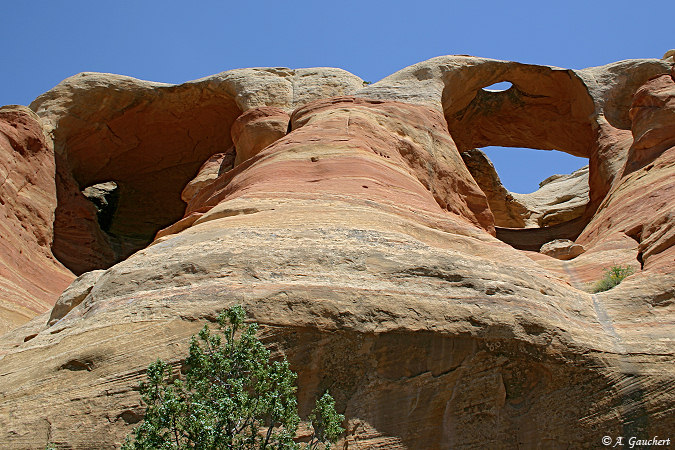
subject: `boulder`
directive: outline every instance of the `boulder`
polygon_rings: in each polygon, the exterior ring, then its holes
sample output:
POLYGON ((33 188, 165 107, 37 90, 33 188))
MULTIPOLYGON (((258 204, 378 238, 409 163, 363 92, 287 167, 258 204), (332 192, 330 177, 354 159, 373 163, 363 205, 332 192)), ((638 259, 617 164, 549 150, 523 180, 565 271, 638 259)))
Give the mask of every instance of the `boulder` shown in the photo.
POLYGON ((540 253, 562 260, 567 260, 572 259, 584 253, 584 247, 569 240, 562 239, 558 239, 549 242, 543 245, 540 250, 540 253))
POLYGON ((74 280, 71 284, 61 295, 57 300, 51 311, 49 318, 48 325, 51 326, 67 315, 70 311, 81 303, 91 291, 98 278, 106 271, 102 270, 95 270, 95 271, 84 273, 74 280))

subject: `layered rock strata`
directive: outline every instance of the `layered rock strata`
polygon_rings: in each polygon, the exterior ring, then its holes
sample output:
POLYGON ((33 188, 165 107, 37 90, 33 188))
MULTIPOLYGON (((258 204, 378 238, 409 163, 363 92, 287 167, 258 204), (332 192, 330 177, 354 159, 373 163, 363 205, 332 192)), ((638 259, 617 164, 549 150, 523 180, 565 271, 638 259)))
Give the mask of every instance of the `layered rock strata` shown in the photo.
POLYGON ((275 355, 285 355, 298 375, 300 414, 306 418, 317 395, 330 388, 348 429, 340 444, 348 448, 446 448, 599 447, 603 436, 666 436, 674 427, 675 363, 672 188, 674 149, 671 142, 673 83, 670 62, 644 59, 577 71, 457 56, 425 60, 368 87, 351 74, 323 69, 252 69, 229 72, 179 86, 157 85, 109 75, 87 75, 68 80, 34 102, 60 155, 71 165, 76 190, 111 180, 123 188, 109 232, 124 242, 153 241, 110 268, 81 276, 61 297, 54 309, 0 338, 0 440, 15 448, 43 447, 48 441, 76 448, 115 448, 144 414, 136 388, 148 364, 159 356, 180 367, 191 335, 231 304, 242 303, 275 355), (589 201, 578 221, 583 253, 569 260, 516 249, 500 240, 488 198, 464 163, 459 151, 487 145, 512 145, 563 150, 589 158, 589 201), (584 289, 610 264, 632 264, 637 273, 606 293, 592 295, 584 289), (511 81, 515 88, 495 96, 481 89, 497 81, 511 81), (159 190, 178 199, 159 212, 159 190), (198 134, 199 140, 171 143, 170 138, 198 134), (201 114, 206 114, 204 130, 190 124, 201 114), (133 186, 136 193, 124 201, 124 186, 133 186), (157 148, 170 144, 165 160, 157 148))
MULTIPOLYGON (((301 69, 297 70, 265 68, 236 70, 176 86, 138 80, 118 75, 82 73, 65 80, 53 89, 37 98, 30 106, 42 117, 47 134, 53 139, 58 167, 63 167, 61 205, 73 202, 73 206, 57 209, 54 251, 66 265, 78 274, 94 269, 109 266, 148 244, 158 230, 180 219, 186 207, 180 196, 184 186, 211 155, 226 151, 233 146, 232 125, 243 111, 257 107, 291 108, 316 98, 353 93, 363 85, 361 79, 339 69, 301 69), (80 192, 89 186, 114 181, 119 189, 118 205, 107 230, 103 234, 95 225, 93 210, 85 213, 80 192), (83 258, 73 252, 82 242, 83 258), (81 209, 84 221, 71 212, 76 209, 81 209)), ((242 141, 242 156, 246 150, 251 143, 242 141)))
POLYGON ((527 210, 525 226, 534 227, 548 227, 571 221, 583 216, 589 202, 589 185, 588 181, 589 167, 585 166, 567 175, 554 175, 542 181, 538 190, 534 192, 526 194, 512 193, 513 198, 527 210))
POLYGON ((53 152, 46 142, 39 118, 28 108, 21 106, 5 106, 0 109, 0 335, 26 322, 36 315, 51 308, 61 292, 73 279, 72 274, 56 260, 50 249, 53 237, 53 224, 56 201, 55 170, 53 152))

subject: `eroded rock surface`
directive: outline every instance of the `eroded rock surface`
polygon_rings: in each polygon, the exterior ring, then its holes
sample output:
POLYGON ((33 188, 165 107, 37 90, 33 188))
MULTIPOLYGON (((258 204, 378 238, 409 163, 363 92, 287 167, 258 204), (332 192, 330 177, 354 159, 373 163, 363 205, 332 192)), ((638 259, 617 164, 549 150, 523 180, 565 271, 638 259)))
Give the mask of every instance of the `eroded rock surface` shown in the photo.
MULTIPOLYGON (((136 386, 148 364, 160 356, 178 365, 186 353, 190 336, 228 306, 242 303, 278 356, 284 354, 298 373, 300 414, 306 418, 317 395, 329 389, 346 418, 343 444, 349 448, 448 448, 595 447, 603 436, 666 436, 675 426, 673 214, 672 79, 668 60, 638 60, 578 71, 452 55, 422 62, 365 88, 359 79, 336 69, 250 69, 228 72, 179 86, 160 85, 108 75, 84 75, 66 82, 35 101, 58 152, 72 166, 73 190, 112 180, 121 186, 120 201, 109 232, 126 243, 138 227, 151 244, 107 269, 82 277, 63 294, 58 307, 0 338, 0 440, 15 448, 43 447, 48 441, 71 447, 115 448, 143 415, 136 386), (468 170, 459 152, 484 145, 512 145, 561 150, 589 158, 588 203, 578 218, 542 228, 523 228, 518 238, 536 249, 575 228, 571 241, 587 250, 570 261, 517 249, 495 237, 501 235, 483 182, 468 170), (584 289, 612 264, 631 264, 637 272, 609 292, 593 295, 584 289), (494 95, 481 88, 498 81, 512 81, 514 88, 494 95), (231 133, 235 133, 247 149, 234 164, 231 133), (125 202, 125 185, 136 190, 125 202)), ((550 181, 543 188, 568 180, 578 185, 578 176, 550 181)))
POLYGON ((81 303, 91 291, 98 278, 103 274, 104 270, 95 270, 84 274, 75 279, 65 291, 61 295, 57 300, 50 313, 48 324, 53 325, 69 313, 70 311, 81 303))
POLYGON ((53 221, 56 204, 55 168, 53 152, 46 142, 39 119, 31 110, 22 106, 5 106, 0 109, 0 335, 51 308, 61 292, 73 279, 72 274, 57 261, 50 249, 53 237, 53 221))
POLYGON ((495 226, 513 228, 521 228, 526 226, 526 221, 532 213, 524 205, 514 198, 511 192, 505 189, 492 163, 483 152, 477 149, 472 149, 460 153, 472 176, 486 196, 488 200, 490 208, 494 216, 495 226))
POLYGON ((592 246, 609 249, 629 246, 633 251, 621 259, 635 266, 670 274, 675 270, 673 207, 675 188, 675 141, 667 130, 672 130, 675 123, 675 83, 672 75, 661 75, 647 82, 637 91, 631 110, 634 141, 628 153, 621 179, 614 185, 597 212, 577 241, 587 247, 592 246))
POLYGON ((585 166, 568 175, 554 175, 541 182, 538 190, 528 194, 511 193, 512 197, 527 210, 526 214, 525 227, 548 227, 574 220, 583 215, 589 202, 589 184, 588 179, 589 167, 585 166))
POLYGON ((201 166, 196 176, 187 183, 181 194, 182 200, 187 203, 202 189, 209 185, 222 174, 232 169, 234 165, 235 157, 235 150, 232 146, 227 152, 214 154, 201 166))
POLYGON ((584 247, 566 239, 557 239, 543 245, 540 250, 540 253, 562 260, 567 260, 572 259, 580 255, 584 252, 584 247))
POLYGON ((237 165, 244 161, 249 159, 285 135, 288 131, 290 118, 288 114, 279 108, 262 107, 249 110, 238 117, 232 127, 232 139, 236 149, 236 156, 234 164, 237 165))
MULTIPOLYGON (((340 69, 303 69, 265 68, 234 70, 178 86, 149 82, 112 74, 82 73, 69 78, 35 100, 30 107, 41 116, 65 172, 62 178, 72 177, 61 187, 65 199, 75 202, 72 208, 57 209, 54 253, 65 256, 60 259, 76 273, 109 266, 148 244, 159 230, 179 220, 186 208, 180 194, 187 182, 194 178, 203 162, 214 154, 228 151, 233 145, 231 133, 232 125, 241 113, 250 109, 273 107, 289 110, 314 99, 353 93, 364 84, 359 78, 340 69), (86 208, 78 194, 84 187, 114 181, 120 190, 116 212, 103 236, 91 221, 91 213, 74 214, 73 210, 86 208), (89 257, 80 260, 69 256, 79 250, 89 257), (99 248, 98 252, 90 252, 91 247, 99 248)), ((253 139, 249 132, 245 139, 253 139)))

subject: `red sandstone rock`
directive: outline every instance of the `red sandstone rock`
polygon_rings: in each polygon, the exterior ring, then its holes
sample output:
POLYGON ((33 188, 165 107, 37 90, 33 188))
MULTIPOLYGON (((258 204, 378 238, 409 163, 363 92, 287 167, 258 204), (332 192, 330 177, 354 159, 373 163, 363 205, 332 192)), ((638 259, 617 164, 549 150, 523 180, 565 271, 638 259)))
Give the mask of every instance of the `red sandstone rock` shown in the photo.
POLYGON ((663 75, 645 83, 636 93, 630 115, 633 121, 634 142, 627 153, 623 176, 616 183, 578 241, 586 246, 608 247, 612 241, 623 240, 626 235, 634 241, 633 256, 643 268, 672 274, 675 267, 673 228, 675 224, 672 212, 675 201, 675 137, 675 83, 670 75, 663 75))
POLYGON ((444 107, 448 127, 460 150, 496 145, 560 150, 576 156, 589 157, 594 142, 592 127, 589 117, 593 111, 594 105, 582 81, 569 71, 538 66, 486 61, 466 71, 458 71, 456 76, 447 80, 448 86, 444 107), (500 81, 508 81, 514 84, 508 91, 493 92, 480 89, 500 81))
POLYGON ((230 148, 227 152, 214 154, 201 166, 196 176, 186 185, 181 194, 182 201, 188 202, 202 189, 212 183, 219 175, 232 169, 234 164, 235 152, 234 148, 230 148))
POLYGON ((590 166, 594 168, 589 179, 589 207, 587 211, 587 218, 593 214, 614 184, 620 179, 629 149, 633 141, 630 130, 618 129, 609 124, 603 116, 599 116, 597 123, 597 146, 590 158, 590 166))
POLYGON ((386 103, 350 98, 336 98, 312 103, 295 111, 292 118, 293 132, 221 177, 189 202, 186 214, 213 206, 241 195, 269 197, 278 192, 287 197, 310 195, 388 204, 403 211, 420 210, 441 217, 448 213, 493 232, 493 218, 484 195, 464 165, 451 138, 447 134, 442 117, 435 111, 428 108, 393 102, 386 103))
POLYGON ((472 149, 460 153, 463 159, 472 176, 486 196, 488 200, 490 208, 494 216, 495 226, 513 228, 520 228, 525 227, 526 220, 529 216, 527 208, 517 201, 510 192, 504 188, 494 167, 491 162, 483 152, 477 149, 472 149))
POLYGON ((236 150, 235 166, 246 160, 254 156, 262 150, 282 137, 286 135, 290 118, 288 114, 279 108, 262 107, 249 110, 238 117, 232 126, 232 137, 236 150))
POLYGON ((675 344, 673 333, 673 148, 663 148, 668 141, 669 111, 650 111, 650 101, 669 109, 668 80, 651 77, 671 70, 669 63, 650 60, 624 62, 578 72, 466 57, 441 57, 412 66, 356 93, 361 98, 341 97, 355 79, 324 70, 254 69, 223 74, 176 87, 105 76, 86 76, 66 83, 36 102, 59 151, 72 163, 78 188, 108 180, 124 167, 125 179, 143 201, 117 213, 117 231, 148 220, 147 230, 157 230, 160 205, 141 211, 150 201, 178 194, 193 179, 195 192, 182 216, 158 233, 154 243, 104 271, 80 278, 60 299, 50 322, 46 314, 1 337, 0 439, 16 448, 42 446, 47 439, 87 448, 121 441, 143 412, 135 386, 149 363, 159 356, 179 365, 192 334, 232 303, 244 304, 252 320, 260 321, 263 338, 298 371, 300 414, 306 417, 317 394, 329 389, 347 418, 343 445, 353 448, 538 447, 542 445, 581 448, 598 442, 599 436, 632 434, 665 435, 675 427, 672 417, 675 344), (527 230, 517 238, 540 245, 572 230, 587 251, 569 261, 516 249, 495 238, 489 205, 460 158, 455 143, 499 139, 512 145, 553 146, 590 156, 590 204, 581 218, 551 227, 527 230), (216 163, 201 165, 227 140, 238 113, 263 107, 279 107, 291 113, 291 133, 254 151, 231 170, 215 174, 216 163), (630 264, 637 272, 609 292, 593 295, 584 290, 611 264, 630 264), (479 89, 506 76, 517 88, 494 99, 479 89), (184 137, 194 137, 213 153, 202 152, 184 137), (216 120, 223 103, 237 106, 216 120), (92 101, 112 106, 90 112, 92 101), (82 144, 98 142, 99 156, 82 144), (631 114, 629 100, 642 84, 631 114), (632 116, 635 144, 627 133, 632 116), (171 146, 166 160, 161 159, 163 145, 171 146), (200 119, 214 128, 199 130, 200 119), (483 130, 457 129, 480 124, 483 130), (546 129, 536 129, 539 114, 546 129), (162 166, 172 174, 161 180, 162 166), (134 145, 146 152, 144 162, 134 145), (184 163, 192 170, 173 169, 184 163))
POLYGON ((671 74, 663 74, 647 82, 636 92, 630 112, 632 124, 632 132, 634 139, 626 164, 626 172, 631 172, 650 163, 666 150, 675 146, 675 82, 671 74))
POLYGON ((73 275, 55 259, 51 252, 54 210, 56 206, 55 169, 53 153, 46 143, 39 118, 25 106, 7 106, 0 108, 0 335, 28 321, 35 315, 49 310, 61 292, 73 279, 73 275))
MULTIPOLYGON (((72 207, 57 208, 54 249, 68 266, 77 273, 107 266, 146 246, 159 230, 173 224, 183 216, 185 205, 180 196, 185 185, 192 180, 205 160, 232 147, 231 130, 234 120, 249 109, 275 107, 291 110, 295 105, 320 98, 353 93, 364 85, 359 78, 343 70, 330 68, 306 69, 261 68, 234 70, 178 86, 148 82, 111 74, 82 73, 69 78, 35 100, 30 107, 42 116, 48 133, 54 140, 56 153, 64 159, 61 166, 70 168, 56 181, 70 179, 59 190, 72 207), (109 181, 117 182, 120 193, 118 205, 108 230, 103 235, 91 219, 92 215, 77 192, 92 185, 109 181), (69 256, 79 252, 85 255, 79 262, 69 256)), ((267 141, 245 133, 242 154, 248 144, 255 146, 267 141)), ((267 127, 285 113, 272 109, 278 116, 269 116, 267 127)))
POLYGON ((57 204, 55 212, 54 229, 54 242, 52 246, 52 250, 56 258, 78 276, 94 268, 108 268, 119 259, 109 235, 102 231, 97 220, 96 207, 82 193, 71 173, 69 164, 62 155, 56 154, 56 182, 57 204))

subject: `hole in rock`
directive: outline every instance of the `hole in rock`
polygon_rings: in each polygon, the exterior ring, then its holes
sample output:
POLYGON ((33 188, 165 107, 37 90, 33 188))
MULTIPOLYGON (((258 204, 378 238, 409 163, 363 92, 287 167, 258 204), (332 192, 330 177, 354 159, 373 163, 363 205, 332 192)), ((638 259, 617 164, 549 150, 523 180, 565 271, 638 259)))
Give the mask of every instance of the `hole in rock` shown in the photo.
POLYGON ((479 150, 475 149, 462 152, 462 157, 477 183, 486 195, 495 219, 497 237, 517 248, 538 251, 542 244, 555 239, 576 239, 584 224, 584 214, 589 201, 588 160, 557 151, 547 151, 524 148, 489 147, 479 150))
POLYGON ((545 151, 528 148, 520 148, 489 146, 481 149, 487 156, 495 168, 503 186, 510 192, 522 194, 530 194, 540 189, 551 177, 570 174, 589 164, 588 158, 578 157, 559 151, 545 151))
POLYGON ((126 410, 117 416, 117 417, 122 419, 126 424, 135 424, 139 422, 143 419, 143 415, 131 410, 126 410))
POLYGON ((570 155, 589 158, 597 144, 590 117, 596 108, 582 81, 565 70, 546 70, 526 65, 512 66, 489 62, 448 76, 445 80, 442 103, 448 130, 459 151, 477 183, 486 194, 495 219, 496 233, 498 238, 518 249, 538 251, 543 244, 556 239, 576 239, 588 221, 596 204, 589 203, 588 169, 579 169, 586 161, 579 161, 570 165, 562 153, 542 150, 557 149, 570 155), (501 146, 497 154, 491 152, 488 157, 474 149, 501 146), (499 78, 513 81, 493 84, 495 73, 500 73, 499 78), (551 176, 555 174, 571 174, 568 178, 551 176), (494 159, 498 171, 489 162, 490 157, 494 159), (513 169, 503 168, 502 159, 513 169), (505 182, 506 189, 497 175, 497 171, 505 182), (552 157, 555 161, 539 160, 552 157))
POLYGON ((495 83, 489 86, 482 88, 484 91, 493 92, 501 92, 505 91, 509 89, 513 86, 511 82, 506 81, 501 82, 495 83))
POLYGON ((122 113, 112 105, 128 102, 129 92, 113 90, 105 93, 105 99, 100 110, 76 123, 66 122, 55 131, 57 178, 57 207, 55 213, 52 253, 76 275, 96 269, 107 268, 145 247, 152 241, 158 231, 180 220, 185 212, 186 204, 181 195, 186 185, 195 178, 204 162, 213 155, 226 152, 233 147, 231 132, 232 125, 242 112, 233 99, 205 92, 167 88, 163 95, 132 103, 122 113))
POLYGON ((85 188, 82 193, 87 199, 93 203, 97 211, 97 219, 100 227, 103 231, 108 232, 112 223, 114 215, 117 209, 120 195, 120 190, 118 184, 112 180, 108 182, 100 183, 85 188))
POLYGON ((92 361, 84 360, 80 360, 74 359, 69 361, 62 365, 59 369, 64 369, 72 371, 80 371, 84 370, 89 371, 93 371, 94 365, 92 361))

